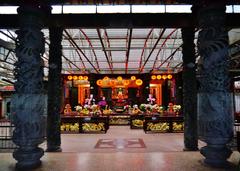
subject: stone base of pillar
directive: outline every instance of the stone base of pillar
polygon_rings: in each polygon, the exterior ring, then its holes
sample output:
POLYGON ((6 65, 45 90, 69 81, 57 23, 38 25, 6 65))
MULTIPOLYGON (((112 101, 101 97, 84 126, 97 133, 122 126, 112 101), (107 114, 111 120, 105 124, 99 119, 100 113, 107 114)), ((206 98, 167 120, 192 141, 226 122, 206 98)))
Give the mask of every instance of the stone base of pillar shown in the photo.
POLYGON ((232 151, 224 145, 223 146, 219 145, 211 145, 207 144, 207 146, 203 147, 200 149, 200 153, 204 156, 205 156, 204 163, 210 166, 215 167, 226 168, 230 167, 231 164, 227 161, 227 157, 228 159, 232 153, 232 151))
POLYGON ((13 152, 13 157, 18 161, 16 165, 16 168, 21 170, 25 170, 32 169, 39 167, 41 164, 41 160, 39 159, 43 156, 44 152, 42 148, 37 147, 35 148, 30 148, 26 150, 27 149, 18 149, 13 152))
POLYGON ((48 146, 46 150, 46 152, 62 152, 62 148, 59 146, 48 146))

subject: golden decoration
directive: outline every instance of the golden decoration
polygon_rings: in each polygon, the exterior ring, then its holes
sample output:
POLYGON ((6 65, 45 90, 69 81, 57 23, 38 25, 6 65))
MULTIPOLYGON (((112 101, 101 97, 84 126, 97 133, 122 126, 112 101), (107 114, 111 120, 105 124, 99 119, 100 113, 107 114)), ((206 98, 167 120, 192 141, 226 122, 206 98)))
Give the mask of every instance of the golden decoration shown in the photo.
POLYGON ((170 73, 167 77, 168 79, 172 79, 172 75, 170 73))
POLYGON ((184 124, 182 123, 173 122, 173 130, 176 131, 183 131, 184 128, 184 124))
POLYGON ((123 83, 125 86, 129 85, 130 83, 130 81, 128 80, 124 80, 123 83))
POLYGON ((140 79, 138 79, 135 81, 136 85, 141 86, 143 83, 144 82, 140 79))
POLYGON ((136 76, 131 76, 131 80, 134 80, 132 81, 136 80, 136 76))
POLYGON ((84 76, 83 78, 84 80, 88 80, 88 76, 84 76))
POLYGON ((106 124, 102 123, 97 123, 99 124, 93 123, 83 123, 82 126, 83 131, 104 131, 105 129, 104 125, 106 124))
POLYGON ((83 76, 79 76, 78 78, 79 80, 83 80, 83 76))
POLYGON ((163 77, 161 75, 157 75, 157 79, 159 80, 163 77))
POLYGON ((106 76, 102 79, 105 81, 109 80, 109 77, 106 76))
POLYGON ((157 78, 156 75, 152 75, 151 78, 153 80, 155 80, 157 78))
POLYGON ((72 80, 74 78, 71 76, 66 77, 69 79, 67 80, 72 80))
POLYGON ((118 81, 122 81, 124 79, 120 76, 118 76, 117 79, 118 81))
POLYGON ((152 131, 164 131, 165 132, 169 130, 169 123, 163 122, 165 123, 151 123, 151 122, 147 124, 147 130, 152 131))
POLYGON ((79 130, 79 124, 77 123, 72 124, 70 123, 66 123, 62 124, 60 128, 62 132, 63 131, 73 131, 78 132, 79 130))
POLYGON ((110 85, 113 86, 115 86, 116 82, 117 81, 113 79, 113 80, 110 81, 110 85))
POLYGON ((101 86, 102 84, 102 80, 97 80, 97 82, 96 82, 98 86, 101 86))
POLYGON ((78 76, 73 76, 73 80, 77 80, 78 78, 78 76))
POLYGON ((162 77, 164 80, 167 79, 167 75, 163 75, 162 77))
POLYGON ((144 121, 139 119, 136 119, 132 120, 132 122, 133 126, 138 127, 143 127, 143 125, 144 121))

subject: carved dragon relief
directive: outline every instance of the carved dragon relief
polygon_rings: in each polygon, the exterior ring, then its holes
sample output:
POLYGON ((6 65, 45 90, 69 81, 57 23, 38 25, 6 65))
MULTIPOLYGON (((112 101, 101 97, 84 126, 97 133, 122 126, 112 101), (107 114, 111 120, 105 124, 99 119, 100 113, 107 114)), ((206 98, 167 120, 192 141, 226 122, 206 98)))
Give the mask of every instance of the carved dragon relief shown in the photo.
POLYGON ((232 105, 231 98, 229 92, 230 84, 230 80, 228 76, 229 63, 228 46, 229 48, 228 35, 226 30, 224 27, 224 10, 221 14, 218 9, 214 11, 209 12, 208 10, 209 14, 202 14, 200 21, 200 30, 197 44, 198 48, 201 58, 199 65, 199 71, 200 76, 199 81, 200 82, 198 111, 199 117, 198 115, 199 126, 198 124, 199 136, 200 138, 208 143, 221 143, 223 144, 231 138, 233 134, 232 125, 233 125, 232 110, 231 111, 232 105))
POLYGON ((18 81, 16 82, 15 87, 17 93, 39 93, 43 91, 43 83, 42 85, 43 77, 43 64, 41 60, 40 54, 44 52, 44 41, 43 34, 40 30, 36 30, 27 28, 24 30, 19 30, 16 32, 18 35, 18 39, 20 43, 17 44, 16 49, 16 54, 18 58, 18 60, 15 64, 15 76, 18 81))

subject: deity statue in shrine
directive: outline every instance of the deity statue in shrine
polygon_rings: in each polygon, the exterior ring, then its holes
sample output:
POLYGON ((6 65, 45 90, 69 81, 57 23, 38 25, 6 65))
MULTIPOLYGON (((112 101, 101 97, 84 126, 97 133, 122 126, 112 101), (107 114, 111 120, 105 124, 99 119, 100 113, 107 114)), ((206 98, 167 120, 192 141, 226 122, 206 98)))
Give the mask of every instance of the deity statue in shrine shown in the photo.
POLYGON ((95 103, 95 99, 93 98, 93 94, 90 94, 90 97, 86 99, 85 100, 85 104, 90 105, 94 105, 95 103))
POLYGON ((152 105, 154 104, 156 100, 152 95, 153 94, 149 94, 149 97, 147 99, 148 103, 152 105))
POLYGON ((72 113, 72 110, 70 104, 66 104, 65 107, 64 111, 64 115, 68 115, 72 113))
POLYGON ((98 104, 102 110, 106 108, 107 104, 105 97, 103 95, 102 99, 98 102, 98 104))

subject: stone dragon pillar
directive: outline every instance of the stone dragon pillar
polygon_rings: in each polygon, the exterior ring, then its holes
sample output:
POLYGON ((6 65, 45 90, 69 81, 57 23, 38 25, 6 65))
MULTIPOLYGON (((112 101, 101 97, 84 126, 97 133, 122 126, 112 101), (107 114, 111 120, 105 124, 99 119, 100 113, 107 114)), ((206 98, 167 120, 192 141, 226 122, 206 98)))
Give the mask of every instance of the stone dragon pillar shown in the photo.
POLYGON ((200 139, 207 143, 207 146, 201 148, 200 152, 205 158, 204 162, 212 166, 219 167, 224 167, 228 165, 227 158, 231 155, 232 151, 225 146, 233 138, 233 124, 232 101, 229 84, 230 80, 228 74, 229 61, 228 49, 229 43, 227 30, 224 26, 225 20, 225 6, 220 3, 210 4, 212 3, 200 7, 198 14, 198 21, 200 30, 198 40, 198 49, 201 57, 199 61, 199 69, 200 79, 199 77, 200 86, 198 98, 198 131, 200 139))
POLYGON ((17 40, 15 52, 18 60, 15 64, 15 70, 14 72, 16 80, 15 87, 16 92, 12 97, 12 104, 11 108, 13 116, 13 122, 15 126, 15 129, 13 133, 13 142, 17 145, 17 149, 13 152, 13 156, 17 161, 16 167, 21 169, 38 167, 41 163, 40 159, 44 154, 44 150, 37 146, 44 141, 46 125, 46 117, 44 117, 45 96, 43 86, 43 61, 40 56, 45 52, 44 45, 44 36, 40 29, 43 27, 42 18, 43 15, 41 7, 38 3, 30 3, 28 2, 21 6, 17 9, 19 17, 20 27, 16 32, 17 36, 17 40))

